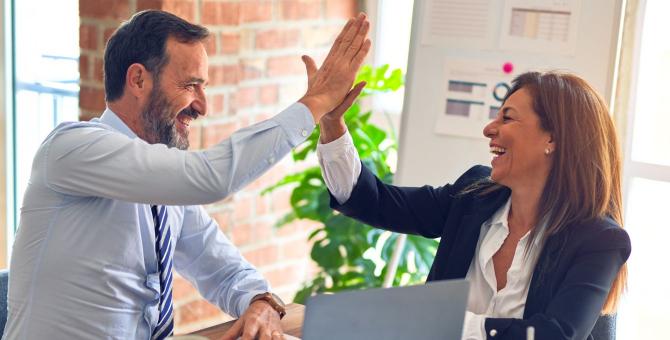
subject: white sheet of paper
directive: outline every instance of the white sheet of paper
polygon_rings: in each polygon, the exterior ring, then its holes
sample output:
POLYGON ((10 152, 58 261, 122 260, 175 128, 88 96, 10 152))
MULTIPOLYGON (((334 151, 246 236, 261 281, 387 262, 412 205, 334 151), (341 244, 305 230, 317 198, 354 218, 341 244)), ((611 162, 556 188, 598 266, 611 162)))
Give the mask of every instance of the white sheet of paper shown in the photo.
POLYGON ((421 42, 425 45, 457 47, 461 48, 488 49, 495 47, 495 30, 494 19, 495 14, 492 10, 492 0, 428 0, 422 17, 422 37, 421 42))
POLYGON ((502 14, 503 18, 500 30, 499 49, 517 52, 537 52, 551 54, 574 55, 576 51, 578 26, 581 9, 581 0, 505 0, 502 14))

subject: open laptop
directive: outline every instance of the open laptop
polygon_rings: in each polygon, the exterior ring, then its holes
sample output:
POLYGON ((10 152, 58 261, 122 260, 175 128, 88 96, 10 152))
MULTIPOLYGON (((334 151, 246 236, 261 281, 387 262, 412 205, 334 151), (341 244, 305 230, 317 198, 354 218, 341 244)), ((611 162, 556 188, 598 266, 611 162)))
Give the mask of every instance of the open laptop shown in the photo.
POLYGON ((302 336, 304 340, 356 339, 365 340, 382 339, 387 340, 404 339, 460 339, 469 291, 469 283, 464 280, 448 280, 428 283, 424 285, 346 292, 328 295, 318 295, 307 300, 302 336))

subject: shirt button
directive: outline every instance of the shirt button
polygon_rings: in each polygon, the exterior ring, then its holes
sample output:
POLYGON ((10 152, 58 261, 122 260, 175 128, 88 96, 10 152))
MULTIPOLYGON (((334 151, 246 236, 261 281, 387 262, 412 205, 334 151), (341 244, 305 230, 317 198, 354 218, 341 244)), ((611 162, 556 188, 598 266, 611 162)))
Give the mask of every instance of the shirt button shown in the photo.
POLYGON ((274 163, 275 160, 274 157, 271 157, 267 159, 267 162, 270 164, 274 163))
POLYGON ((497 330, 495 329, 491 329, 489 333, 489 334, 491 337, 495 337, 497 334, 497 330))
POLYGON ((301 131, 301 135, 304 137, 307 137, 308 135, 308 134, 307 130, 302 129, 304 130, 301 131))

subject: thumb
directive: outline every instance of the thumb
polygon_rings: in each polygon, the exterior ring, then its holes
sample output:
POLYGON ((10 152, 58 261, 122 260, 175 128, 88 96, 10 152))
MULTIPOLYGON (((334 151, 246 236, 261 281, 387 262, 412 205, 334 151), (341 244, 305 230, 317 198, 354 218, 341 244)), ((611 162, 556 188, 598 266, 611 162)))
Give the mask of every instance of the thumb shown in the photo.
POLYGON ((220 340, 237 340, 240 335, 242 330, 243 322, 242 320, 238 319, 239 320, 235 321, 232 327, 226 331, 220 340))
POLYGON ((316 64, 312 58, 306 55, 303 55, 302 58, 301 58, 305 65, 308 78, 308 79, 312 79, 313 75, 316 73, 317 69, 316 64))

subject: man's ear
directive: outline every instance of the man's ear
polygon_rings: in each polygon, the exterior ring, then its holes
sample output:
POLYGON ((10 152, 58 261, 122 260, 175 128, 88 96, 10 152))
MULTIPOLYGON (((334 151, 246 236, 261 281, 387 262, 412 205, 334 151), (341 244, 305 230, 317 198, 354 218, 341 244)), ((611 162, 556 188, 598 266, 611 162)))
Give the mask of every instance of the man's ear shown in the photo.
POLYGON ((126 87, 128 90, 129 94, 133 95, 135 98, 142 99, 148 96, 151 92, 153 86, 152 81, 153 79, 150 72, 143 65, 139 63, 134 63, 128 67, 126 78, 126 87))

